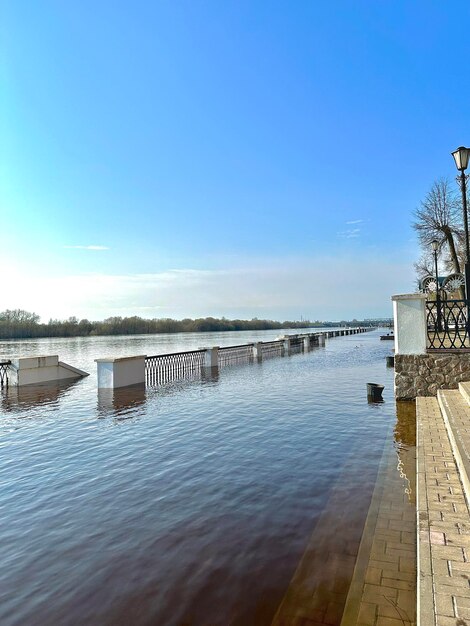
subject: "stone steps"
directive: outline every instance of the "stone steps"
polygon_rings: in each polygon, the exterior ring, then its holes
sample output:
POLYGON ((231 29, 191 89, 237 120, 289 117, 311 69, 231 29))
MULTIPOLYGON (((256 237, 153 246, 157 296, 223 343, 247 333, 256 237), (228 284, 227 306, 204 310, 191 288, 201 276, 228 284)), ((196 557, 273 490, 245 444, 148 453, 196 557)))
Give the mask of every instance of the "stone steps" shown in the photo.
POLYGON ((467 501, 470 502, 470 483, 469 479, 470 471, 470 407, 467 397, 461 392, 460 383, 458 390, 439 390, 437 394, 437 398, 447 431, 453 454, 467 501))
POLYGON ((470 405, 470 382, 462 382, 460 383, 459 384, 459 390, 461 394, 468 404, 470 405))

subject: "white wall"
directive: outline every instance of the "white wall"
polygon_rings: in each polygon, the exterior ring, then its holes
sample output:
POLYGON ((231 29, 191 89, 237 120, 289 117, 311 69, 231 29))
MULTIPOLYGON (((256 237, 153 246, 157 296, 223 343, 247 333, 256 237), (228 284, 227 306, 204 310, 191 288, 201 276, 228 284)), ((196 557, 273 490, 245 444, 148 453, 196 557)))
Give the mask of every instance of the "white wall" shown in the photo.
POLYGON ((410 294, 396 295, 392 297, 394 318, 395 350, 395 354, 425 354, 427 342, 426 315, 426 294, 418 293, 410 294))

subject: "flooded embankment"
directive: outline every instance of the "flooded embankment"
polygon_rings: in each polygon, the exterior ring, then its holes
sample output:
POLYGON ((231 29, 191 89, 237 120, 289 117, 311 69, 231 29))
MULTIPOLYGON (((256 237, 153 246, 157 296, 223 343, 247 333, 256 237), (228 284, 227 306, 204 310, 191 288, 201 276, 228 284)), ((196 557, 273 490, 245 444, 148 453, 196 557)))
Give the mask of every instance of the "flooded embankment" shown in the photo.
POLYGON ((155 337, 99 337, 83 339, 1 343, 0 354, 54 354, 93 375, 74 384, 55 388, 9 390, 0 397, 1 478, 0 501, 3 522, 0 531, 0 623, 7 625, 91 624, 260 626, 292 622, 308 605, 312 622, 339 624, 354 574, 366 522, 384 458, 395 454, 400 438, 393 396, 393 370, 384 366, 391 347, 379 341, 380 331, 334 339, 310 352, 222 370, 215 378, 111 395, 97 393, 94 358, 175 351, 207 345, 229 345, 273 338, 269 333, 234 333, 155 337), (384 404, 367 403, 366 382, 385 384, 384 404))

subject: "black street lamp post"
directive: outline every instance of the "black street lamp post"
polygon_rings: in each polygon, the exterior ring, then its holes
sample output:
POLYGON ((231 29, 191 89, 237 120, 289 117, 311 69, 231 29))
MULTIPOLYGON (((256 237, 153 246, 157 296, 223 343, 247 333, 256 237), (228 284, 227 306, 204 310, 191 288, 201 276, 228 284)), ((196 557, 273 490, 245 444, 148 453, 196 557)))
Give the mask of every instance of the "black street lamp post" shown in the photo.
POLYGON ((452 153, 456 166, 461 175, 458 178, 460 184, 462 196, 462 202, 464 222, 466 254, 465 263, 465 293, 467 313, 467 325, 466 323, 467 333, 470 329, 470 309, 469 305, 470 299, 470 252, 469 239, 468 216, 467 207, 466 184, 466 178, 465 171, 468 166, 470 153, 470 149, 462 146, 452 153))
POLYGON ((437 322, 437 328, 438 332, 442 332, 441 306, 440 298, 439 281, 438 273, 437 254, 439 246, 438 240, 433 240, 431 243, 434 255, 435 269, 436 293, 437 322))

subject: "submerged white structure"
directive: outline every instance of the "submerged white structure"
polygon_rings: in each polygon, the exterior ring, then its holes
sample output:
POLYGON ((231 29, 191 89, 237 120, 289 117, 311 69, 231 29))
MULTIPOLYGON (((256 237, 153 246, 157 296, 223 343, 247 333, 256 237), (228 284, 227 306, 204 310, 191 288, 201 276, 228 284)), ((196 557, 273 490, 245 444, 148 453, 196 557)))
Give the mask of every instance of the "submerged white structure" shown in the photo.
POLYGON ((8 367, 8 384, 14 386, 35 385, 58 381, 72 380, 82 378, 89 374, 75 367, 60 361, 58 355, 49 355, 47 356, 42 356, 11 358, 8 367))
POLYGON ((146 355, 135 356, 114 358, 114 357, 95 359, 97 366, 98 389, 114 389, 118 388, 145 384, 145 363, 146 355))

